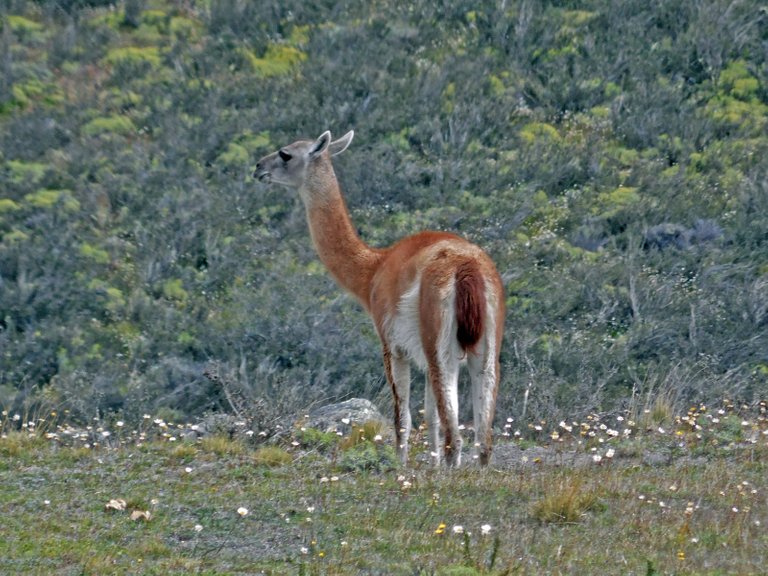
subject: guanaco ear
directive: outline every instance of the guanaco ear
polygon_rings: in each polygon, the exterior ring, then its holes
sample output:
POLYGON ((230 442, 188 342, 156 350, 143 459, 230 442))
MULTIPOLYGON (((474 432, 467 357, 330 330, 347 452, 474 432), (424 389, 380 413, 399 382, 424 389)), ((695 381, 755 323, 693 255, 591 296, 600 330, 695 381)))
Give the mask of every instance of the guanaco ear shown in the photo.
POLYGON ((355 132, 351 130, 343 136, 337 140, 330 143, 329 148, 331 156, 337 155, 346 150, 350 144, 352 140, 355 132))
POLYGON ((308 155, 312 158, 316 157, 323 153, 328 147, 331 142, 331 135, 330 131, 326 131, 318 137, 318 138, 313 144, 308 155))

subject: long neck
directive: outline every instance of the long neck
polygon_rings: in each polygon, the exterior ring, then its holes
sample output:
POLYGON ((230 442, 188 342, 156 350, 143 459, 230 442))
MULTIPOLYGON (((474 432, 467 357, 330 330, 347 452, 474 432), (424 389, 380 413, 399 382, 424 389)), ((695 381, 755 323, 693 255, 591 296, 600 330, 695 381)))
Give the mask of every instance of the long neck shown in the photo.
POLYGON ((370 284, 382 256, 382 251, 370 247, 359 238, 351 221, 346 204, 342 196, 330 162, 330 160, 307 180, 307 184, 299 191, 305 205, 311 237, 320 259, 339 284, 358 298, 366 309, 370 309, 370 284))

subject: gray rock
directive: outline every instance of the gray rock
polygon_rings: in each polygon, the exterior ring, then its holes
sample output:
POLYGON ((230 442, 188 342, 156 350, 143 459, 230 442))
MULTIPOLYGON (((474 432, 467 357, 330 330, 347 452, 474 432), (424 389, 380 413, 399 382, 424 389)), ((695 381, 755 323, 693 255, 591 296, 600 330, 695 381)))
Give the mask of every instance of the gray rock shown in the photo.
POLYGON ((388 419, 384 417, 375 405, 367 399, 354 398, 343 402, 322 406, 311 411, 304 418, 300 418, 297 423, 304 427, 316 429, 325 432, 340 432, 345 435, 350 432, 353 424, 361 425, 367 422, 372 421, 388 424, 388 419))

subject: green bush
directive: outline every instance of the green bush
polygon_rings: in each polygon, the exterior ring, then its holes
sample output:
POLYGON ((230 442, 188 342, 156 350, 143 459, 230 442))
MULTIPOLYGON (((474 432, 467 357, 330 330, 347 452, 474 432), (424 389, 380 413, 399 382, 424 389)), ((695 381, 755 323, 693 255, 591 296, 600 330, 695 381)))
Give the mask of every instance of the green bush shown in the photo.
POLYGON ((339 460, 339 465, 343 470, 350 471, 362 471, 385 472, 394 469, 399 465, 399 461, 392 446, 380 443, 368 442, 361 442, 348 449, 343 451, 339 460))

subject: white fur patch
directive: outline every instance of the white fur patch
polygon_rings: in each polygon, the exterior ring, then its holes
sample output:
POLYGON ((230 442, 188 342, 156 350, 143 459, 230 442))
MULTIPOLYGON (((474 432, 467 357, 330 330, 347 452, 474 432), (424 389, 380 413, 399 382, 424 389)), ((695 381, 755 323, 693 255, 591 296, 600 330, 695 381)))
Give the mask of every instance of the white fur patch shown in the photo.
POLYGON ((403 352, 422 369, 426 368, 426 359, 421 341, 419 315, 419 297, 420 277, 415 279, 414 283, 404 292, 399 301, 394 315, 388 317, 385 324, 387 332, 387 339, 391 347, 403 352))
MULTIPOLYGON (((420 285, 421 277, 415 279, 412 285, 404 292, 399 301, 394 315, 388 317, 385 323, 387 340, 392 348, 396 348, 404 353, 421 369, 427 369, 427 362, 421 339, 419 305, 420 285)), ((455 293, 454 286, 451 285, 441 304, 441 329, 437 339, 438 345, 438 361, 441 367, 446 367, 463 360, 464 355, 461 351, 456 338, 455 293)))

